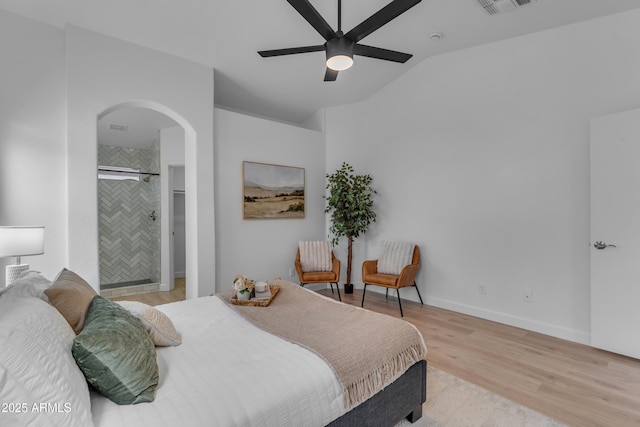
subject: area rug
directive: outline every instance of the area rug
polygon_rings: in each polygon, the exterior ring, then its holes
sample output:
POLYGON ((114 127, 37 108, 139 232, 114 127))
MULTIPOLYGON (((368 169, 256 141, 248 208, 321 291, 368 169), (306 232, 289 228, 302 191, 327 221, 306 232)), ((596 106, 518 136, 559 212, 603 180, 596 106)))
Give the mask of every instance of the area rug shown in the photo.
POLYGON ((566 425, 555 420, 463 380, 438 369, 428 366, 427 377, 427 401, 423 406, 423 413, 422 418, 413 424, 405 420, 395 426, 398 427, 433 427, 438 426, 467 427, 479 426, 530 427, 558 427, 566 425))

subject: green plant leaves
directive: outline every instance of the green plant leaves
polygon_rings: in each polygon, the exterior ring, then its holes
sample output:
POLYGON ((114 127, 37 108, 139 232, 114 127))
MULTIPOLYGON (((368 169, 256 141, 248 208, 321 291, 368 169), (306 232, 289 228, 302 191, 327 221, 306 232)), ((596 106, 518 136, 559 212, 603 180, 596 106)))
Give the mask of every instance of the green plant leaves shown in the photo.
POLYGON ((331 213, 331 222, 330 231, 333 235, 332 243, 336 246, 341 236, 354 239, 365 233, 370 224, 376 221, 376 215, 373 209, 373 195, 377 192, 371 187, 372 179, 371 175, 356 175, 352 166, 345 162, 334 174, 327 174, 327 184, 326 188, 330 194, 326 197, 327 203, 325 213, 331 213))

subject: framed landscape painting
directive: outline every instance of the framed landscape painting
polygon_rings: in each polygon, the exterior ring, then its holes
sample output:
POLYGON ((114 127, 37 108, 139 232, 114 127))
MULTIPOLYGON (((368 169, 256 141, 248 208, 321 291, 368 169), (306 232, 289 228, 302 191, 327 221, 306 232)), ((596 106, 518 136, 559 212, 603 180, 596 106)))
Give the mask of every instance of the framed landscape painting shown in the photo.
POLYGON ((305 172, 304 168, 243 161, 243 219, 250 219, 305 218, 305 172))

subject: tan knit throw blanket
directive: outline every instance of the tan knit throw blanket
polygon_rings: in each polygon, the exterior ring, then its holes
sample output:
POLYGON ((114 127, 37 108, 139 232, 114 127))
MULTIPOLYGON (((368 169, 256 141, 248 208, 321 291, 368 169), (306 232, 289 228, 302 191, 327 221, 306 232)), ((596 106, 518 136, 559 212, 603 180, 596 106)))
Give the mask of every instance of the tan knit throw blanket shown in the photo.
POLYGON ((283 280, 274 280, 269 283, 281 285, 280 291, 268 307, 260 307, 233 305, 228 294, 218 296, 225 302, 253 324, 268 332, 313 351, 325 360, 332 368, 345 389, 345 406, 350 408, 364 401, 398 378, 405 370, 418 361, 425 358, 426 347, 422 336, 414 326, 403 320, 338 302, 316 294, 297 285, 283 280))

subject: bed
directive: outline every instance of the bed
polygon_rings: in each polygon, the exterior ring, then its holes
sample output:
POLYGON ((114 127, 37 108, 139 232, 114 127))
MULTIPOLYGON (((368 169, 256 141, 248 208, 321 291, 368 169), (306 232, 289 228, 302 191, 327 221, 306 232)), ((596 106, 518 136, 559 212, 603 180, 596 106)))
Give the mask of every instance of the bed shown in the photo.
POLYGON ((66 318, 43 297, 44 281, 33 285, 0 294, 0 396, 0 425, 50 425, 111 427, 136 426, 392 426, 405 418, 412 422, 420 418, 422 405, 426 398, 426 367, 424 342, 416 328, 404 321, 342 304, 288 282, 277 282, 280 291, 269 307, 250 307, 230 305, 230 295, 218 295, 157 306, 155 310, 168 318, 181 336, 181 344, 155 348, 158 374, 152 402, 118 405, 88 385, 70 349, 77 336, 66 318), (378 354, 390 353, 384 343, 394 341, 388 337, 376 340, 377 332, 364 330, 366 324, 375 325, 393 323, 393 334, 412 336, 411 351, 363 380, 354 373, 353 362, 364 366, 378 354), (371 335, 371 339, 358 340, 345 330, 350 324, 358 335, 371 335), (317 338, 327 334, 329 327, 335 340, 317 338), (352 336, 349 345, 342 344, 344 336, 352 336), (307 315, 295 321, 301 310, 307 315), (349 379, 353 374, 360 379, 349 379))

